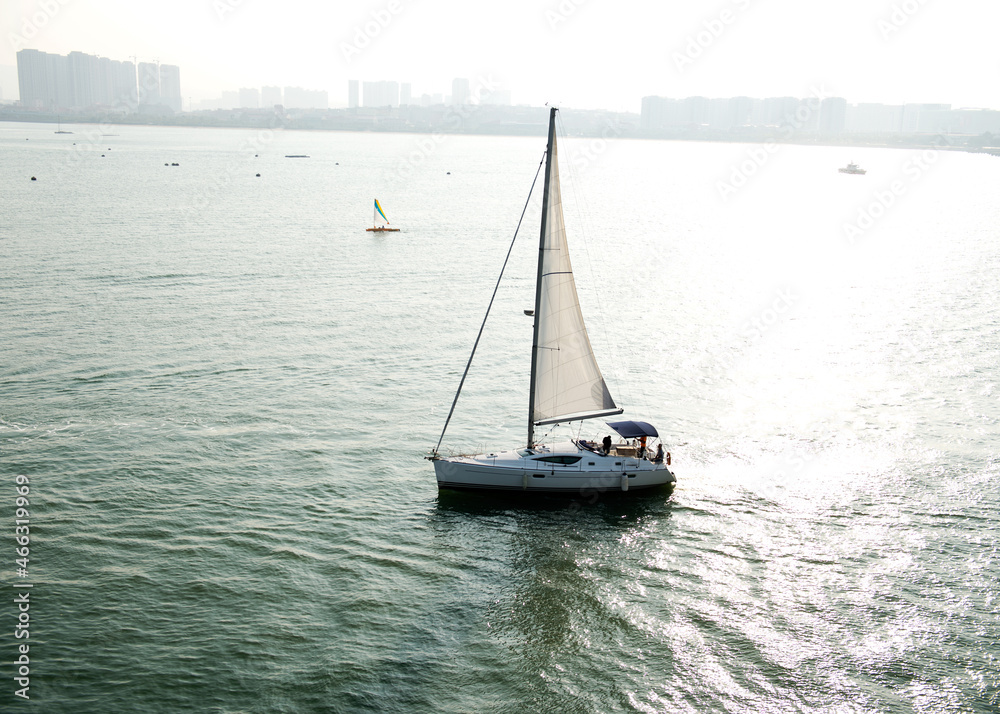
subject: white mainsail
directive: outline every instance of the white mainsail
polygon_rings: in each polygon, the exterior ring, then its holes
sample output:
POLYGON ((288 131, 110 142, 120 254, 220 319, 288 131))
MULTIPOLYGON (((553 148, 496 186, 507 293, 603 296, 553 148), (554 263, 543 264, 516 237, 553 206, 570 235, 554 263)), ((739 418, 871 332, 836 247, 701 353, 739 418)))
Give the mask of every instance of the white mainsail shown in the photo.
POLYGON ((572 270, 563 215, 555 138, 553 134, 548 165, 546 211, 540 243, 540 261, 536 301, 536 337, 534 349, 533 396, 531 421, 536 425, 597 417, 621 413, 609 392, 593 353, 581 311, 572 270))

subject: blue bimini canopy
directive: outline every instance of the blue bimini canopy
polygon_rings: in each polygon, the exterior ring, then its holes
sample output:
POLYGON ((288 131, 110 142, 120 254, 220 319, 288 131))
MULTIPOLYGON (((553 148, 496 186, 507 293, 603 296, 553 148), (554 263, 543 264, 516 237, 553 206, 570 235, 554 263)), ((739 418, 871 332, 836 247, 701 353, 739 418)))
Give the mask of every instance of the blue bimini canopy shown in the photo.
POLYGON ((637 438, 643 436, 654 437, 658 437, 658 432, 653 426, 646 422, 638 421, 623 421, 619 422, 606 422, 612 429, 622 437, 627 439, 632 438, 637 438))

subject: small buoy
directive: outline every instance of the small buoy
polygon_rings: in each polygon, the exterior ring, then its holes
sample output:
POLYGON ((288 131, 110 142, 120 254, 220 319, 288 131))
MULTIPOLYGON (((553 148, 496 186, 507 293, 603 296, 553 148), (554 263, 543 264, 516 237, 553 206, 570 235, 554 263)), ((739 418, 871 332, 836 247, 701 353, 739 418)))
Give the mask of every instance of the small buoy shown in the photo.
POLYGON ((257 172, 256 177, 260 177, 261 175, 262 174, 258 173, 257 172))
POLYGON ((169 164, 167 163, 165 163, 164 166, 169 166, 169 164))
POLYGON ((179 163, 171 163, 171 166, 179 166, 179 163))
POLYGON ((105 155, 103 154, 100 156, 105 157, 105 155))
POLYGON ((260 156, 259 155, 259 154, 255 154, 255 158, 260 156))
POLYGON ((32 181, 36 181, 36 177, 34 176, 32 176, 30 180, 32 181))
POLYGON ((445 173, 447 173, 447 175, 451 175, 451 172, 450 171, 445 173))
POLYGON ((339 162, 334 162, 336 163, 334 164, 339 166, 339 162))

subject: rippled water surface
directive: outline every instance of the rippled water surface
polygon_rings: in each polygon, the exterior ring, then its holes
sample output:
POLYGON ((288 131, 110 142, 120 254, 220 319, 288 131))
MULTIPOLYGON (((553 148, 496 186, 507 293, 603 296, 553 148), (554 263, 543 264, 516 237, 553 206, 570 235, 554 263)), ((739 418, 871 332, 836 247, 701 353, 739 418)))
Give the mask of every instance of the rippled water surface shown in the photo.
MULTIPOLYGON (((69 126, 73 135, 55 135, 51 126, 0 123, 0 469, 6 494, 2 576, 9 595, 31 583, 30 701, 14 697, 15 604, 0 605, 4 636, 2 709, 48 712, 715 712, 991 712, 1000 707, 999 368, 1000 158, 951 152, 782 146, 734 192, 724 188, 750 155, 742 145, 565 139, 561 152, 573 262, 596 353, 625 416, 654 422, 672 451, 679 484, 673 493, 534 502, 438 492, 425 454, 436 442, 544 146, 541 139, 228 130, 140 127, 69 126), (14 560, 14 481, 30 478, 31 556, 27 577, 18 577, 14 560), (401 233, 365 234, 375 196, 401 233), (866 177, 836 173, 850 159, 868 168, 866 177)), ((526 391, 538 202, 530 209, 444 449, 516 448, 525 437, 526 391)), ((584 424, 583 436, 604 436, 603 424, 584 424)))

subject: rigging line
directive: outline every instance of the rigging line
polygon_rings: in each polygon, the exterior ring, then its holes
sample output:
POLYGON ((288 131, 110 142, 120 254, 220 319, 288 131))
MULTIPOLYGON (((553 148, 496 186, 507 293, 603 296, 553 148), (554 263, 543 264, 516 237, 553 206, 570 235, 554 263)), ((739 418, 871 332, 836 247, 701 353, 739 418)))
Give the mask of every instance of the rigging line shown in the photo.
POLYGON ((482 335, 491 309, 496 296, 507 265, 523 219, 530 202, 537 179, 545 162, 545 156, 547 152, 543 152, 543 156, 535 175, 524 207, 520 217, 513 237, 486 312, 467 364, 438 442, 432 453, 436 456, 440 447, 454 411, 482 335))

